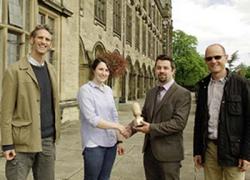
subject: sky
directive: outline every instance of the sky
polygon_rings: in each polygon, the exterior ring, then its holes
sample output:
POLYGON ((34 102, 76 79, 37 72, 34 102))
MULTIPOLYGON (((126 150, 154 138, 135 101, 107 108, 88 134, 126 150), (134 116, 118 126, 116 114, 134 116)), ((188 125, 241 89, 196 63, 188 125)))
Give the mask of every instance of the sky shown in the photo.
POLYGON ((247 65, 250 65, 250 9, 249 11, 250 4, 250 0, 172 0, 172 12, 173 24, 174 30, 182 30, 187 34, 195 36, 198 40, 197 50, 200 54, 204 54, 205 49, 209 44, 218 43, 222 44, 225 48, 227 53, 229 56, 234 52, 238 50, 239 58, 237 65, 241 62, 247 65))

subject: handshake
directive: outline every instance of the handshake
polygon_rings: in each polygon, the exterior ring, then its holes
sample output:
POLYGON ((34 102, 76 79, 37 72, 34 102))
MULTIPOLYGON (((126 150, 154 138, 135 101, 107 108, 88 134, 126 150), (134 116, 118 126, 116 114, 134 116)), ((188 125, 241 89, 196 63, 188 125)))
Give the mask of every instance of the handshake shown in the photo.
POLYGON ((119 124, 119 128, 118 129, 121 135, 126 139, 130 137, 138 131, 140 132, 147 133, 149 132, 149 123, 143 121, 143 117, 141 117, 141 111, 140 106, 138 102, 134 102, 132 106, 132 111, 135 118, 135 119, 126 126, 119 124))

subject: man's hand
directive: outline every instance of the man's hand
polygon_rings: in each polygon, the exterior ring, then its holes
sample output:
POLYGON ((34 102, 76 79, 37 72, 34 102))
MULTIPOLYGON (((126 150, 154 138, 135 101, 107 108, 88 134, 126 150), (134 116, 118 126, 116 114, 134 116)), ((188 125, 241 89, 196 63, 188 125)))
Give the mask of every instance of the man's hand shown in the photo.
POLYGON ((200 155, 195 155, 193 159, 194 160, 194 164, 197 169, 199 169, 203 167, 202 162, 202 156, 200 155))
POLYGON ((16 154, 14 149, 10 150, 8 150, 3 152, 3 154, 6 160, 13 160, 15 158, 16 154))
POLYGON ((248 168, 249 170, 250 164, 250 162, 246 160, 240 159, 239 158, 239 163, 238 167, 239 167, 241 172, 245 172, 248 168))
POLYGON ((142 126, 138 127, 134 127, 135 130, 139 132, 145 133, 146 134, 150 132, 150 123, 146 122, 147 121, 142 121, 142 126))

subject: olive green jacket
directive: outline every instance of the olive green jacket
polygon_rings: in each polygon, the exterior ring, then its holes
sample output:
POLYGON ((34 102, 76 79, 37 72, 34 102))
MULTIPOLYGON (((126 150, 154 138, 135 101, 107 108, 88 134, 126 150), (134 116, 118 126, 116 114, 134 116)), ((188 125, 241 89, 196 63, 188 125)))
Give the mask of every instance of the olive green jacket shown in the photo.
MULTIPOLYGON (((40 102, 40 89, 35 75, 30 64, 26 58, 22 58, 21 60, 9 66, 4 75, 3 80, 1 106, 1 115, 0 119, 1 135, 1 145, 14 145, 15 150, 18 152, 38 152, 42 151, 41 137, 40 102)), ((55 125, 56 135, 55 140, 59 139, 60 131, 59 104, 56 74, 54 69, 51 64, 47 63, 47 65, 51 81, 52 86, 53 98, 55 117, 55 125)))

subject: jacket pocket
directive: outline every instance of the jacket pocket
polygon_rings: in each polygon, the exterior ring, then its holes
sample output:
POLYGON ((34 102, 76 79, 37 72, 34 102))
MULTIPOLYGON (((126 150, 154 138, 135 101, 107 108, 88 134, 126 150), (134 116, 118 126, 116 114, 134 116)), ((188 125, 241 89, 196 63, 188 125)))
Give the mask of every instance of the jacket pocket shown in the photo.
POLYGON ((28 145, 29 143, 30 138, 31 134, 31 126, 32 122, 20 121, 13 121, 12 124, 12 132, 13 140, 14 144, 19 145, 28 145))
POLYGON ((230 136, 230 141, 231 151, 232 155, 238 158, 240 155, 240 139, 238 137, 234 136, 230 136))
POLYGON ((241 103, 242 105, 241 101, 242 102, 241 96, 237 95, 231 95, 231 97, 228 97, 227 102, 228 102, 228 106, 229 114, 234 115, 240 115, 242 114, 242 110, 241 103))

